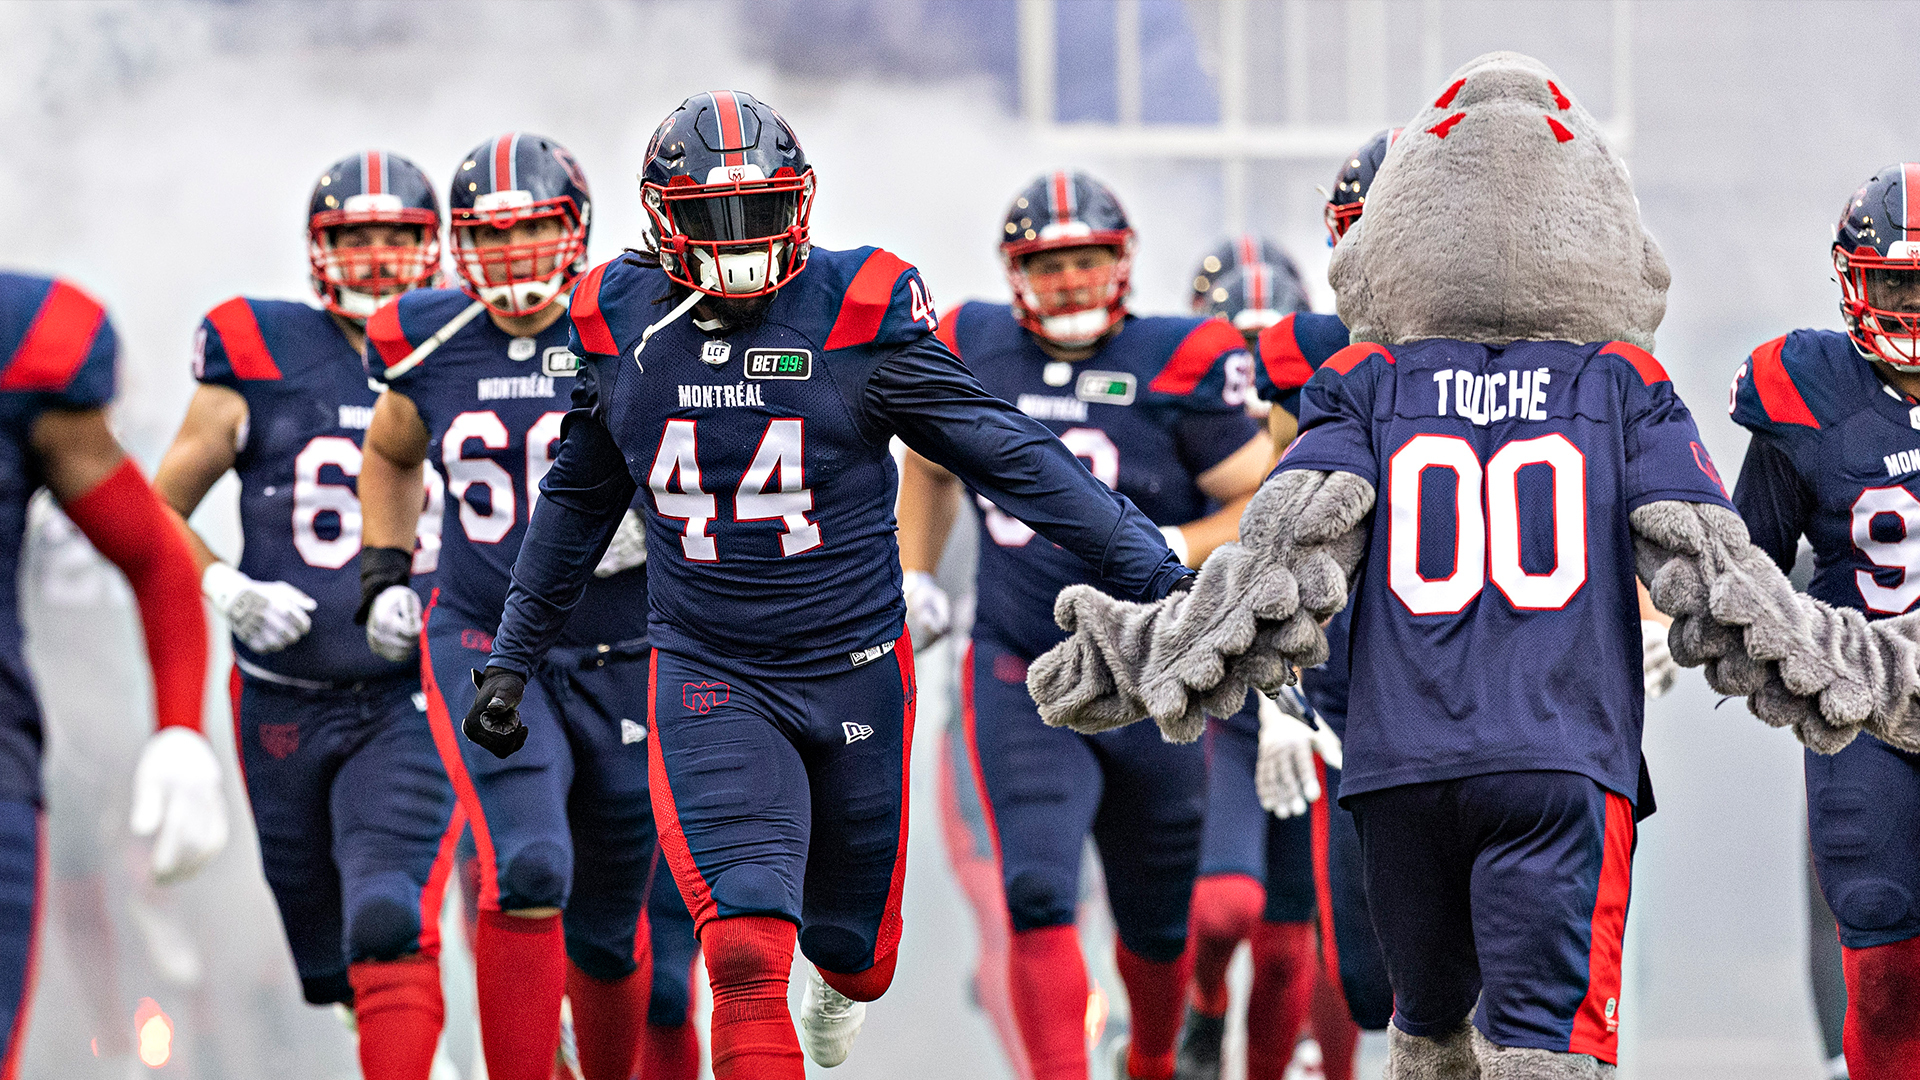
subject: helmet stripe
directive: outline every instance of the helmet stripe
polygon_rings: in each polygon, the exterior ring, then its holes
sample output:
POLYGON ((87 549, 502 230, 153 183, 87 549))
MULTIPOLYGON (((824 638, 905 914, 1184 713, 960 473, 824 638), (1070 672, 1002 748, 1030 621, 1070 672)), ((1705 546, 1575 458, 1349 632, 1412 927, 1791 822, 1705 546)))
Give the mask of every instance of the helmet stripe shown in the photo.
POLYGON ((1253 310, 1264 310, 1270 307, 1267 297, 1267 281, 1264 264, 1256 261, 1248 263, 1249 284, 1247 308, 1253 310))
POLYGON ((1072 220, 1074 213, 1074 187, 1066 171, 1057 171, 1052 178, 1052 197, 1055 221, 1062 223, 1072 220))
POLYGON ((1920 242, 1920 220, 1920 191, 1916 191, 1916 187, 1920 187, 1920 164, 1910 163, 1902 163, 1903 212, 1902 229, 1909 243, 1920 242))
POLYGON ((1252 264, 1261 261, 1254 236, 1250 233, 1244 233, 1237 239, 1240 252, 1238 261, 1244 265, 1252 264))
POLYGON ((490 190, 496 192, 510 189, 511 176, 513 164, 513 135, 503 135, 496 138, 492 151, 490 165, 490 190))
POLYGON ((708 96, 713 103, 716 117, 718 123, 723 154, 723 165, 744 165, 744 153, 724 152, 730 148, 743 147, 745 143, 740 103, 731 91, 710 92, 708 96))
POLYGON ((518 147, 521 140, 521 133, 512 133, 509 152, 507 156, 508 166, 508 190, 518 190, 523 186, 518 183, 517 168, 518 147))
POLYGON ((380 194, 384 192, 382 155, 377 151, 367 151, 363 163, 363 185, 366 194, 380 194))

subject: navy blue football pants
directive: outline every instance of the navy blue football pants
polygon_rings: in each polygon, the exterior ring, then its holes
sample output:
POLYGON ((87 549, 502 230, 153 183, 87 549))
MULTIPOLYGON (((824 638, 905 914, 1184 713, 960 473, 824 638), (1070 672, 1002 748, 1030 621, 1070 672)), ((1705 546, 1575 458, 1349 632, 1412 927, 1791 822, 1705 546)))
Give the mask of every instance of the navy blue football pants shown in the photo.
POLYGON ((747 660, 654 650, 650 720, 657 753, 653 761, 654 805, 661 827, 661 845, 682 895, 702 932, 711 919, 769 915, 796 923, 800 949, 824 971, 852 975, 892 962, 898 948, 906 861, 910 757, 916 692, 910 643, 904 632, 886 652, 857 665, 811 676, 770 675, 747 660))
POLYGON ((0 799, 0 1032, 4 1032, 5 1043, 0 1048, 0 1077, 16 1077, 24 1041, 39 911, 37 900, 41 875, 41 834, 39 806, 28 800, 0 799))
POLYGON ((1207 773, 1205 821, 1198 874, 1203 877, 1238 873, 1263 884, 1267 903, 1261 917, 1268 922, 1305 922, 1313 919, 1316 907, 1312 819, 1306 815, 1281 820, 1262 808, 1255 785, 1259 720, 1251 693, 1248 706, 1229 719, 1210 718, 1204 740, 1207 773))
POLYGON ((1352 813, 1338 803, 1341 770, 1322 766, 1323 797, 1311 809, 1322 958, 1329 971, 1337 974, 1352 1019, 1364 1030, 1384 1030, 1393 1013, 1393 993, 1367 902, 1365 875, 1359 835, 1352 813))
POLYGON ((230 678, 237 742, 266 877, 276 901, 306 1000, 315 1005, 353 1000, 346 969, 351 961, 396 959, 414 952, 438 956, 440 908, 460 829, 455 800, 412 678, 402 677, 325 690, 288 686, 247 675, 236 668, 230 678))
POLYGON ((1616 1062, 1621 949, 1628 900, 1635 831, 1632 804, 1578 773, 1525 770, 1395 787, 1349 797, 1361 840, 1371 910, 1395 996, 1394 1024, 1409 1034, 1432 1038, 1449 1034, 1471 1011, 1481 1032, 1495 1044, 1584 1054, 1616 1062))
POLYGON ((1117 936, 1129 951, 1155 964, 1175 961, 1185 948, 1191 892, 1200 863, 1207 788, 1206 756, 1203 746, 1167 744, 1152 724, 1137 724, 1092 736, 1044 725, 1025 685, 1028 659, 987 638, 975 638, 963 667, 963 717, 997 852, 1012 926, 1016 932, 1074 923, 1083 846, 1091 833, 1104 870, 1117 936))
POLYGON ((458 729, 476 693, 470 671, 484 666, 492 648, 492 631, 439 602, 437 591, 424 634, 429 708, 442 754, 471 827, 480 865, 478 906, 483 912, 560 908, 568 957, 586 974, 604 981, 620 980, 636 970, 636 937, 657 841, 648 790, 644 655, 588 647, 551 649, 527 682, 519 713, 530 734, 524 747, 504 760, 464 738, 458 729))
POLYGON ((1839 924, 1840 939, 1850 950, 1885 945, 1920 936, 1920 832, 1910 824, 1920 820, 1920 755, 1904 752, 1864 733, 1837 754, 1804 753, 1811 846, 1820 887, 1839 924))

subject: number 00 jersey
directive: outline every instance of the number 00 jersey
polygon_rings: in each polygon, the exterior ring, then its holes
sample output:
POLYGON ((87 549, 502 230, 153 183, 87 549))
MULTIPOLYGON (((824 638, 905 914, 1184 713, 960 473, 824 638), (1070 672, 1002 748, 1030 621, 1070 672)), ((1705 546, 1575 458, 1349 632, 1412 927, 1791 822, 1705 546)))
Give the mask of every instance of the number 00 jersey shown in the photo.
MULTIPOLYGON (((1157 525, 1181 525, 1203 516, 1211 507, 1195 479, 1260 434, 1261 427, 1244 412, 1253 373, 1242 335, 1223 320, 1188 317, 1127 317, 1119 332, 1087 360, 1071 364, 1051 360, 1014 317, 1009 306, 975 302, 952 310, 938 333, 987 390, 1049 427, 1101 482, 1123 493, 1157 525)), ((1030 660, 1065 637, 1052 619, 1054 599, 1063 587, 1098 581, 1085 562, 1042 538, 978 494, 981 515, 977 627, 1030 660)))
MULTIPOLYGON (((349 340, 327 312, 299 303, 234 297, 212 309, 200 324, 193 372, 200 382, 235 390, 247 401, 248 417, 234 466, 241 483, 240 512, 244 548, 238 569, 258 581, 286 581, 317 601, 310 632, 285 650, 259 656, 235 638, 233 648, 244 665, 289 679, 339 684, 409 673, 417 664, 382 660, 368 649, 364 629, 352 623, 360 592, 356 562, 361 546, 361 512, 357 494, 363 439, 377 397, 349 340)), ((432 536, 416 555, 415 570, 432 570, 432 536)), ((437 504, 439 487, 431 477, 428 489, 437 504)))
POLYGON ((1659 499, 1729 505, 1691 417, 1656 359, 1628 343, 1517 342, 1505 348, 1432 339, 1394 347, 1356 343, 1329 359, 1304 389, 1302 431, 1279 467, 1352 472, 1375 485, 1377 500, 1362 581, 1355 602, 1343 797, 1388 787, 1505 771, 1552 770, 1578 772, 1630 800, 1637 798, 1644 699, 1629 511, 1659 499))
POLYGON ((1732 388, 1731 417, 1754 433, 1733 498, 1754 539, 1783 569, 1791 568, 1803 533, 1812 546, 1816 564, 1808 593, 1831 604, 1863 611, 1871 620, 1906 613, 1920 596, 1920 405, 1884 384, 1843 332, 1800 330, 1761 345, 1737 371, 1732 388))

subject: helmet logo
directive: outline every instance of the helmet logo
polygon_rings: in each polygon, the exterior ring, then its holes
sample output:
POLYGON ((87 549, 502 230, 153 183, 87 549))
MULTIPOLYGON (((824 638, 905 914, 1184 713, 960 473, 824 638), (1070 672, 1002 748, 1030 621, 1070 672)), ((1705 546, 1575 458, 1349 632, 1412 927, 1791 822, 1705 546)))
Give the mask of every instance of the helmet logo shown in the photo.
POLYGON ((724 183, 735 183, 766 180, 766 177, 760 165, 753 163, 731 164, 717 166, 709 170, 705 183, 709 184, 724 183))
POLYGON ((344 201, 342 209, 348 214, 371 213, 397 213, 404 209, 404 204, 398 195, 387 193, 368 193, 348 196, 344 201))

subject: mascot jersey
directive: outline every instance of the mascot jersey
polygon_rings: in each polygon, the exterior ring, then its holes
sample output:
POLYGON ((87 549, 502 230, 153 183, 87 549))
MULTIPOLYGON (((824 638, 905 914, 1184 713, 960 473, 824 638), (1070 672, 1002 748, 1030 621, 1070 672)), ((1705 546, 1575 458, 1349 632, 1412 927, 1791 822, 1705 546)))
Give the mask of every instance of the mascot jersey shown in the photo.
MULTIPOLYGON (((233 465, 241 484, 240 509, 243 543, 239 571, 258 581, 286 581, 317 601, 310 631, 287 649, 262 656, 235 637, 232 645, 241 668, 287 681, 339 684, 413 674, 417 664, 383 660, 367 648, 365 630, 351 621, 360 597, 355 561, 361 548, 361 513, 356 490, 364 437, 378 393, 368 382, 360 357, 329 314, 306 304, 235 297, 210 310, 197 334, 194 374, 200 383, 233 389, 247 401, 247 425, 233 465)), ((436 520, 425 527, 413 568, 423 574, 433 569, 438 535, 436 520)), ((440 488, 438 477, 427 477, 427 493, 437 512, 440 488)))
POLYGON ((1328 360, 1304 389, 1301 433, 1280 468, 1347 471, 1367 480, 1379 494, 1353 620, 1351 704, 1342 798, 1394 786, 1521 770, 1574 771, 1631 800, 1637 796, 1644 697, 1629 511, 1659 499, 1730 505, 1688 411, 1655 358, 1628 343, 1521 341, 1502 348, 1436 338, 1397 346, 1354 344, 1328 360))
POLYGON ((43 482, 30 441, 33 424, 48 410, 90 410, 105 407, 113 396, 118 341, 102 307, 82 291, 61 281, 0 272, 0 394, 0 453, 5 459, 0 464, 0 799, 39 803, 41 788, 42 723, 26 664, 18 600, 18 572, 30 498, 43 482))
MULTIPOLYGON (((1050 359, 1004 304, 968 303, 948 313, 938 333, 987 390, 1047 426, 1102 482, 1124 494, 1158 525, 1181 525, 1205 515, 1211 506, 1193 479, 1227 458, 1259 433, 1259 425, 1244 413, 1249 361, 1242 336, 1223 320, 1189 317, 1127 317, 1120 330, 1089 359, 1071 365, 1050 359)), ((1052 619, 1054 597, 1067 585, 1098 582, 1087 563, 1046 540, 977 493, 980 509, 977 631, 1030 659, 1065 638, 1052 619)))

